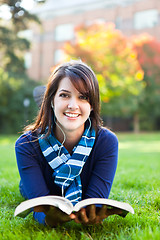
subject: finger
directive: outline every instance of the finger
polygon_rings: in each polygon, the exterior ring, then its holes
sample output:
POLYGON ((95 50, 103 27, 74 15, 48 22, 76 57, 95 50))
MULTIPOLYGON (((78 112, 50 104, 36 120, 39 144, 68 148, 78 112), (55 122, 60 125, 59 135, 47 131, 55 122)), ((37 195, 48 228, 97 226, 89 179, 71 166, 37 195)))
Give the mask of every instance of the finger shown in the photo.
POLYGON ((80 218, 82 223, 86 224, 88 222, 88 218, 86 213, 86 209, 84 208, 82 208, 79 213, 80 213, 80 218))
POLYGON ((78 216, 76 215, 75 219, 73 220, 77 223, 81 223, 81 222, 78 216))
POLYGON ((77 223, 81 223, 80 215, 80 211, 75 213, 74 212, 75 217, 74 221, 77 223))
POLYGON ((69 215, 70 219, 73 220, 76 218, 76 215, 72 213, 72 214, 69 215))
POLYGON ((96 206, 93 204, 87 207, 87 214, 89 221, 89 222, 93 222, 96 218, 96 206))
POLYGON ((107 211, 107 206, 105 205, 103 205, 100 209, 97 215, 101 217, 101 218, 105 218, 107 214, 106 215, 107 211))

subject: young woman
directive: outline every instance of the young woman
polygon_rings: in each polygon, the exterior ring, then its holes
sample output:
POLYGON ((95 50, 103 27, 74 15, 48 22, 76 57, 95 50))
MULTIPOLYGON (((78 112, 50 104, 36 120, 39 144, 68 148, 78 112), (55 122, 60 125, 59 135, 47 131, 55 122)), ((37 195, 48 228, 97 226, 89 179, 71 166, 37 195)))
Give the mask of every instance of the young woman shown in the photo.
MULTIPOLYGON (((66 197, 74 204, 82 199, 93 198, 108 198, 111 188, 117 166, 118 146, 118 141, 116 136, 109 130, 101 127, 99 89, 98 82, 94 73, 87 65, 80 61, 71 61, 57 67, 50 77, 39 113, 33 126, 28 126, 27 130, 16 142, 15 146, 17 162, 21 180, 20 183, 20 191, 23 196, 28 199, 48 195, 57 195, 66 197)), ((91 207, 81 209, 77 214, 72 214, 68 216, 62 213, 54 207, 39 207, 35 208, 33 213, 34 217, 39 223, 46 224, 52 227, 64 222, 72 220, 79 223, 88 224, 101 223, 103 219, 110 215, 119 211, 110 211, 103 207, 98 211, 94 205, 89 206, 91 207)))

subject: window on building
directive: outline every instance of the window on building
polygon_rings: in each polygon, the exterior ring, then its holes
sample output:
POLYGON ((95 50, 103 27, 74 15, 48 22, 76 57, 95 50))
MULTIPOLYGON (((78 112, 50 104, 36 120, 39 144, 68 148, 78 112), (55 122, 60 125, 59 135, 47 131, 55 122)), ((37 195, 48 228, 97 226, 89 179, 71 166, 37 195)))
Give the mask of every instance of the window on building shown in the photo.
POLYGON ((70 40, 74 38, 74 28, 73 24, 61 24, 63 25, 58 25, 55 29, 55 40, 58 41, 63 41, 70 40))
POLYGON ((155 9, 149 9, 151 10, 139 11, 141 12, 136 12, 134 16, 134 28, 136 29, 151 28, 157 25, 158 23, 158 11, 155 9))
POLYGON ((57 49, 54 54, 54 64, 58 64, 64 60, 65 56, 64 51, 60 49, 57 49))
POLYGON ((31 67, 32 63, 32 54, 28 52, 26 54, 25 52, 24 59, 24 65, 26 69, 29 69, 31 67))

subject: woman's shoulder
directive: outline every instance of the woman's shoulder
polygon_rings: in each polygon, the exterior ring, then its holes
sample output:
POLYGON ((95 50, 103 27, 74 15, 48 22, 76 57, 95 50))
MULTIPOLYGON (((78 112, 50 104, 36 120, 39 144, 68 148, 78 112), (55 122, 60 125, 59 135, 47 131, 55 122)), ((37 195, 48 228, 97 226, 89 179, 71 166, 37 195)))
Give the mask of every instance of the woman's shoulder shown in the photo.
POLYGON ((103 142, 101 141, 118 143, 118 139, 115 133, 108 129, 109 128, 102 127, 100 128, 99 129, 97 133, 97 140, 103 142))
POLYGON ((18 147, 20 145, 24 144, 37 142, 38 138, 37 139, 37 134, 34 132, 28 131, 24 133, 19 137, 18 138, 15 143, 15 146, 18 147))
POLYGON ((107 156, 106 154, 110 153, 112 152, 117 153, 118 149, 118 139, 115 133, 108 129, 104 127, 102 127, 98 130, 94 148, 94 153, 98 155, 99 157, 104 155, 107 156))

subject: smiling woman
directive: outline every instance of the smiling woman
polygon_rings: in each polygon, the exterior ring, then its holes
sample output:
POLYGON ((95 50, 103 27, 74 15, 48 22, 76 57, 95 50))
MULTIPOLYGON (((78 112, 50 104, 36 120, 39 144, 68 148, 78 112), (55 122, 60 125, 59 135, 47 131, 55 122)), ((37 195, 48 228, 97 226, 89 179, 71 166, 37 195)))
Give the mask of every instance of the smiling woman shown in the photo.
MULTIPOLYGON (((49 80, 37 118, 34 124, 26 127, 24 134, 16 141, 16 152, 17 162, 21 179, 20 184, 20 190, 22 195, 28 199, 49 195, 56 195, 63 196, 71 201, 74 205, 82 199, 93 198, 108 198, 113 181, 117 165, 118 153, 118 140, 114 133, 102 127, 100 115, 100 109, 99 88, 97 79, 92 69, 80 61, 71 61, 57 67, 51 75, 49 80)), ((52 227, 67 221, 73 220, 78 223, 89 224, 101 223, 108 215, 107 209, 103 208, 99 211, 95 206, 91 206, 86 209, 81 209, 78 213, 67 216, 51 208, 43 209, 43 212, 34 212, 34 218, 41 223, 49 225, 52 227)))
POLYGON ((84 124, 87 120, 89 117, 91 110, 91 106, 89 102, 89 99, 85 96, 87 90, 83 93, 78 92, 78 91, 74 86, 68 77, 67 78, 63 78, 60 83, 56 93, 53 100, 54 112, 58 125, 59 123, 60 128, 56 128, 55 135, 57 139, 61 142, 63 141, 62 138, 63 140, 62 129, 66 137, 64 145, 65 147, 67 143, 67 145, 70 146, 69 152, 71 153, 74 146, 80 139, 84 131, 84 124), (72 147, 71 142, 73 142, 73 146, 72 147))

